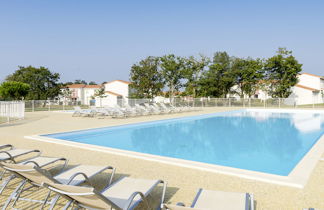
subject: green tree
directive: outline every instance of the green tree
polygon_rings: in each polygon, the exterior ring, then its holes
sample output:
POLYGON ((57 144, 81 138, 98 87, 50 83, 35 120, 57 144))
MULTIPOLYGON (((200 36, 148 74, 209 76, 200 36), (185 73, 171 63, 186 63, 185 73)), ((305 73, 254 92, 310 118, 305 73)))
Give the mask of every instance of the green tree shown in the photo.
POLYGON ((182 83, 181 80, 184 79, 185 61, 184 59, 178 56, 173 55, 175 54, 169 54, 171 55, 166 55, 160 58, 161 64, 161 70, 164 82, 167 86, 169 90, 170 96, 172 102, 176 91, 180 91, 178 90, 182 87, 182 83))
POLYGON ((233 63, 233 59, 225 52, 215 52, 213 59, 213 63, 209 66, 209 70, 205 72, 200 81, 199 82, 199 95, 202 96, 225 97, 229 92, 230 94, 231 89, 235 84, 235 73, 232 67, 233 63))
POLYGON ((150 56, 142 60, 137 64, 135 64, 131 67, 130 78, 131 83, 130 87, 133 89, 131 97, 144 98, 152 98, 156 96, 161 93, 163 86, 163 82, 161 73, 159 69, 159 59, 155 57, 150 56))
POLYGON ((74 84, 83 84, 87 85, 88 83, 84 80, 83 80, 78 79, 74 81, 74 84))
POLYGON ((233 67, 232 67, 236 78, 236 82, 238 93, 242 99, 243 97, 244 99, 244 95, 246 95, 250 98, 255 93, 259 86, 259 84, 261 80, 264 76, 263 71, 263 65, 261 60, 260 59, 256 59, 248 58, 249 59, 236 58, 233 62, 233 67))
POLYGON ((291 93, 291 88, 298 83, 298 75, 302 70, 302 64, 300 64, 292 54, 292 51, 289 51, 285 48, 279 48, 276 55, 266 60, 265 65, 265 74, 266 78, 269 82, 269 92, 272 97, 277 97, 284 98, 288 97, 291 93))
POLYGON ((91 81, 87 84, 92 85, 97 85, 97 83, 93 81, 91 81))
POLYGON ((199 79, 200 80, 205 69, 208 65, 210 61, 209 58, 206 57, 202 55, 200 55, 200 59, 196 59, 195 57, 191 56, 187 59, 186 58, 185 63, 184 78, 188 81, 183 85, 186 87, 185 91, 187 96, 188 95, 192 95, 192 97, 196 97, 196 91, 198 87, 199 83, 199 79))
POLYGON ((28 93, 30 89, 30 85, 29 85, 25 83, 13 81, 6 81, 8 82, 3 82, 0 86, 0 97, 5 100, 22 100, 28 93))
POLYGON ((20 65, 18 70, 17 70, 6 78, 7 81, 13 81, 22 82, 30 85, 30 90, 26 98, 30 100, 42 100, 51 99, 59 95, 60 91, 60 86, 58 82, 61 76, 57 73, 52 73, 48 68, 42 67, 37 68, 30 66, 24 67, 20 65))
POLYGON ((102 98, 104 98, 108 96, 106 95, 104 86, 103 85, 100 89, 96 90, 93 96, 92 95, 92 99, 96 99, 94 98, 99 97, 100 103, 100 107, 102 107, 102 98))

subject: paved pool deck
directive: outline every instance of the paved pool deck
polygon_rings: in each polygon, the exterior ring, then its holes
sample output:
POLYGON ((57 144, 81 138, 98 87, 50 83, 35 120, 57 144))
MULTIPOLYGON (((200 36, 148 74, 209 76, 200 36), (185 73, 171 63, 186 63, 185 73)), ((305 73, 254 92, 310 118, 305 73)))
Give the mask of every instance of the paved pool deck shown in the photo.
MULTIPOLYGON (((314 168, 306 185, 302 189, 274 184, 217 173, 162 163, 101 152, 84 149, 63 145, 37 141, 24 138, 24 136, 61 132, 93 128, 164 119, 193 115, 209 113, 232 110, 238 108, 206 108, 201 111, 167 115, 159 115, 140 117, 121 119, 104 119, 72 117, 71 114, 55 112, 42 112, 26 113, 26 119, 9 124, 4 124, 0 125, 0 144, 9 143, 21 148, 39 149, 43 151, 43 155, 65 157, 69 159, 69 164, 76 164, 80 163, 98 165, 111 165, 117 167, 117 176, 127 175, 134 177, 152 179, 162 179, 168 182, 167 196, 166 198, 168 203, 176 203, 181 201, 188 205, 190 204, 199 188, 227 191, 253 193, 256 201, 256 209, 292 209, 292 210, 312 207, 320 209, 324 209, 324 161, 319 161, 314 168)), ((17 207, 28 209, 37 208, 37 205, 31 205, 20 201, 17 207)), ((158 202, 160 189, 154 191, 150 200, 155 204, 158 202)), ((3 203, 14 186, 14 184, 0 196, 0 202, 3 203)), ((36 197, 45 197, 45 190, 35 193, 36 197)), ((101 185, 100 176, 98 180, 94 180, 95 184, 101 185)))

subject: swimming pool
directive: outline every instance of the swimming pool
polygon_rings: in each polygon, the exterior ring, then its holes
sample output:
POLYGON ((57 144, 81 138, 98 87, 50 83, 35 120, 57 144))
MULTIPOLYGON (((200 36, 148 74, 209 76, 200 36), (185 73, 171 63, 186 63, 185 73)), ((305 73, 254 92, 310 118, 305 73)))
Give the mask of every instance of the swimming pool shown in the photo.
POLYGON ((224 166, 272 174, 283 176, 287 176, 324 133, 324 112, 295 111, 247 110, 234 111, 174 119, 95 129, 63 133, 43 135, 47 137, 81 143, 101 146, 118 149, 142 153, 186 160, 224 166))

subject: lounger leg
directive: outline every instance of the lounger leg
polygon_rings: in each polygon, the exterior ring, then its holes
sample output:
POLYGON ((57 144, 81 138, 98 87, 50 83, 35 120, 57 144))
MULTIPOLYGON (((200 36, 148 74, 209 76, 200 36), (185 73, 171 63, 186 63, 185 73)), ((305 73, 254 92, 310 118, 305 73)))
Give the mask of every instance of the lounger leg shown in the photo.
POLYGON ((43 204, 42 205, 40 209, 42 210, 45 206, 47 202, 49 197, 50 197, 51 192, 50 189, 45 199, 43 204))
POLYGON ((167 186, 167 182, 163 181, 162 180, 163 184, 163 189, 162 193, 160 207, 159 205, 158 209, 162 209, 163 208, 163 204, 165 199, 165 195, 167 186))
POLYGON ((4 190, 11 180, 15 178, 15 176, 13 175, 9 176, 11 177, 7 177, 9 178, 5 180, 2 185, 0 191, 0 196, 4 190))
POLYGON ((54 207, 56 204, 60 196, 61 195, 56 195, 51 202, 51 205, 49 209, 50 210, 54 209, 54 207))
POLYGON ((26 182, 26 180, 22 181, 12 193, 9 198, 8 198, 6 202, 2 208, 2 210, 5 210, 8 206, 13 198, 14 198, 16 194, 20 189, 26 182))
POLYGON ((7 170, 3 170, 3 172, 1 172, 0 179, 1 181, 2 179, 5 174, 7 170))
POLYGON ((13 208, 19 199, 21 194, 22 193, 25 186, 27 182, 27 180, 24 180, 24 182, 19 191, 17 192, 16 197, 12 205, 13 208))
MULTIPOLYGON (((67 210, 70 206, 72 204, 73 201, 68 201, 67 204, 64 206, 63 210, 67 210)), ((72 207, 73 207, 73 206, 72 207)), ((73 208, 72 208, 73 209, 73 208)))

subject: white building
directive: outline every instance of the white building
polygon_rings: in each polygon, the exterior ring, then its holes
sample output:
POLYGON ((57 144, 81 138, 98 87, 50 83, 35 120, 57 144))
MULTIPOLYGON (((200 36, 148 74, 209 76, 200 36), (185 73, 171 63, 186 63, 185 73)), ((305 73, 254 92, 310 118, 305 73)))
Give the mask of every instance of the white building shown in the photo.
POLYGON ((131 83, 127 81, 121 80, 115 80, 113 81, 107 82, 103 84, 105 92, 105 95, 101 97, 96 97, 96 105, 97 107, 108 106, 112 107, 118 104, 118 103, 122 103, 127 102, 130 93, 130 89, 129 86, 131 83))
MULTIPOLYGON (((312 74, 307 73, 303 73, 299 75, 298 76, 298 82, 292 89, 292 94, 287 98, 292 99, 288 101, 290 102, 288 103, 298 105, 311 104, 315 104, 324 103, 324 77, 312 74)), ((267 91, 260 89, 258 89, 252 97, 253 98, 257 98, 263 100, 271 98, 271 97, 267 92, 267 91)), ((229 94, 228 97, 240 98, 241 97, 237 94, 229 94)), ((232 91, 240 92, 239 91, 239 89, 237 85, 232 87, 232 91)), ((248 96, 244 94, 244 98, 248 98, 248 96)))
POLYGON ((90 102, 92 99, 97 90, 101 89, 101 85, 94 85, 76 84, 71 84, 73 85, 69 85, 62 89, 61 90, 61 91, 67 93, 65 92, 69 91, 69 95, 63 95, 62 99, 63 98, 68 99, 72 101, 79 101, 81 104, 86 105, 90 105, 90 102))
POLYGON ((294 98, 296 102, 296 105, 324 103, 324 77, 312 74, 307 73, 303 73, 298 76, 299 81, 297 85, 292 88, 292 94, 288 97, 290 98, 294 98))

